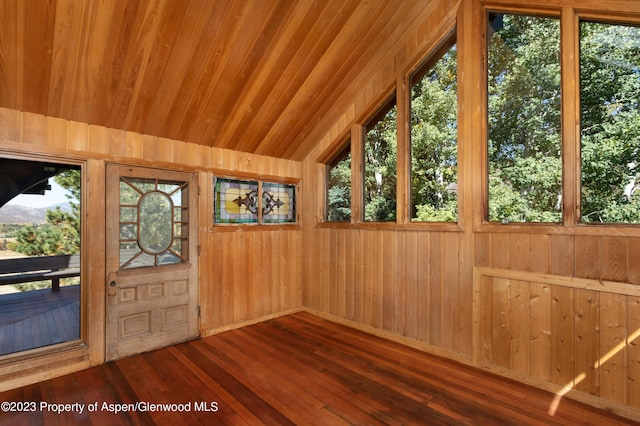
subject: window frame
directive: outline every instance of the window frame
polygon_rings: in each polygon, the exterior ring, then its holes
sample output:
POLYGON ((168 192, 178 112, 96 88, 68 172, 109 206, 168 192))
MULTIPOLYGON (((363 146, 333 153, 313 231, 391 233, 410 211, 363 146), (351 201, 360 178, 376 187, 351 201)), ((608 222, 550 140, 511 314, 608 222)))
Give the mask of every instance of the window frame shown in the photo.
MULTIPOLYGON (((458 40, 457 27, 454 27, 452 31, 444 35, 430 52, 407 76, 407 120, 408 130, 406 135, 407 141, 406 151, 407 159, 406 165, 407 183, 407 219, 408 223, 418 225, 449 225, 461 223, 461 210, 460 195, 458 191, 456 195, 457 200, 456 221, 417 221, 412 218, 413 202, 413 195, 411 186, 411 182, 413 170, 412 163, 412 141, 411 132, 412 122, 411 93, 414 85, 426 75, 442 58, 452 47, 458 45, 458 40)), ((459 125, 457 125, 456 149, 457 147, 456 158, 457 168, 456 175, 458 183, 460 178, 460 163, 459 158, 460 146, 459 142, 460 138, 460 132, 459 125)), ((459 88, 456 92, 456 107, 457 121, 459 124, 460 110, 459 106, 460 100, 459 88)), ((457 79, 459 79, 459 68, 457 59, 456 67, 457 79)))
POLYGON ((210 186, 208 191, 211 197, 208 203, 210 210, 209 220, 211 221, 211 229, 215 228, 217 231, 226 229, 231 230, 236 230, 241 229, 245 230, 256 229, 283 227, 300 227, 298 203, 299 205, 299 181, 267 177, 245 176, 233 176, 213 173, 208 180, 210 186), (216 222, 216 179, 222 179, 230 181, 245 182, 257 182, 258 186, 257 193, 257 208, 256 221, 246 222, 216 222), (263 183, 292 186, 294 191, 294 221, 289 221, 275 222, 263 220, 263 183))
MULTIPOLYGON (((463 184, 467 174, 460 165, 464 149, 459 142, 462 129, 458 124, 458 220, 454 222, 426 222, 412 221, 410 215, 410 119, 411 77, 435 58, 440 59, 438 53, 449 40, 458 45, 460 35, 460 28, 456 17, 450 21, 445 30, 422 50, 397 77, 396 81, 391 85, 361 114, 355 119, 346 131, 350 133, 352 182, 351 191, 351 222, 331 222, 326 220, 327 190, 324 191, 319 213, 322 220, 315 224, 318 228, 339 228, 430 231, 447 232, 464 232, 464 208, 461 195, 463 184), (364 143, 367 125, 380 115, 385 106, 394 100, 397 109, 396 196, 396 222, 376 222, 364 220, 364 143)), ((328 178, 328 164, 342 148, 346 139, 344 135, 337 138, 315 161, 322 166, 324 183, 328 178)), ((457 108, 460 115, 461 92, 459 87, 457 97, 457 108)), ((459 83, 461 74, 460 57, 458 57, 457 76, 459 83)))
POLYGON ((559 107, 560 121, 559 133, 560 137, 560 152, 559 159, 562 166, 560 181, 560 193, 561 199, 559 215, 559 220, 552 222, 528 222, 522 221, 512 222, 508 220, 490 220, 489 216, 490 204, 490 174, 489 145, 489 133, 490 129, 489 122, 489 68, 488 64, 489 58, 489 36, 487 33, 489 18, 491 14, 502 15, 506 14, 524 17, 536 17, 550 19, 556 19, 560 30, 562 25, 560 13, 551 13, 526 11, 495 9, 488 9, 484 11, 484 25, 487 42, 485 47, 484 56, 485 60, 483 70, 484 86, 486 90, 483 105, 483 110, 485 114, 484 123, 486 127, 485 153, 486 163, 484 168, 484 172, 486 176, 486 189, 484 193, 485 198, 484 221, 491 224, 499 224, 503 225, 512 224, 516 224, 526 226, 530 225, 551 226, 557 226, 563 224, 564 202, 563 180, 564 172, 564 163, 563 158, 565 151, 563 134, 564 98, 564 89, 562 85, 563 68, 561 39, 558 39, 560 75, 560 109, 559 107))
POLYGON ((518 4, 507 5, 493 1, 482 1, 476 19, 482 19, 481 23, 477 25, 478 39, 475 46, 483 52, 482 58, 476 58, 476 64, 481 65, 483 82, 479 99, 482 106, 479 132, 485 135, 482 139, 482 152, 474 168, 478 176, 483 176, 480 193, 474 196, 474 204, 480 208, 481 215, 473 214, 473 229, 477 232, 497 232, 543 234, 601 235, 599 236, 618 235, 622 232, 628 236, 640 236, 640 224, 614 223, 584 223, 580 222, 581 184, 580 92, 579 22, 585 20, 624 25, 640 25, 640 13, 619 14, 605 11, 601 12, 573 7, 534 7, 530 5, 518 4), (558 223, 504 223, 488 221, 488 145, 487 98, 488 94, 487 81, 487 64, 486 21, 489 12, 558 16, 560 20, 561 82, 562 98, 561 110, 562 118, 561 126, 562 172, 562 220, 558 223))
POLYGON ((398 207, 400 201, 398 191, 398 161, 401 144, 399 143, 398 130, 399 129, 398 98, 395 88, 385 99, 365 121, 362 125, 360 150, 361 166, 361 170, 359 177, 361 185, 360 189, 361 203, 362 207, 357 221, 368 224, 397 224, 399 220, 398 207), (366 163, 365 158, 367 133, 373 129, 395 106, 396 110, 396 183, 394 191, 395 196, 394 205, 394 220, 386 221, 366 220, 366 196, 365 192, 366 170, 366 163))
POLYGON ((39 360, 56 357, 63 353, 86 353, 89 336, 88 326, 90 293, 89 271, 86 265, 88 261, 87 257, 89 233, 87 229, 89 220, 88 221, 89 181, 89 169, 88 160, 67 156, 62 156, 45 154, 17 153, 12 150, 0 148, 0 157, 14 160, 29 161, 40 163, 58 164, 62 166, 67 166, 71 169, 75 168, 80 171, 80 195, 78 200, 79 206, 80 230, 80 241, 79 254, 80 258, 79 289, 79 317, 78 321, 79 331, 79 337, 74 339, 1 355, 0 359, 3 363, 39 360))
POLYGON ((576 168, 577 168, 576 183, 576 201, 577 207, 576 212, 575 223, 577 227, 596 228, 613 227, 617 228, 624 227, 628 230, 636 230, 640 236, 640 222, 636 223, 628 222, 584 222, 582 208, 582 183, 583 179, 582 168, 582 150, 583 146, 582 135, 582 106, 581 51, 580 38, 581 24, 584 22, 598 24, 637 27, 640 31, 640 15, 625 16, 605 14, 601 13, 576 11, 575 15, 574 28, 576 43, 576 74, 577 87, 576 114, 578 118, 577 125, 576 145, 578 152, 576 168))

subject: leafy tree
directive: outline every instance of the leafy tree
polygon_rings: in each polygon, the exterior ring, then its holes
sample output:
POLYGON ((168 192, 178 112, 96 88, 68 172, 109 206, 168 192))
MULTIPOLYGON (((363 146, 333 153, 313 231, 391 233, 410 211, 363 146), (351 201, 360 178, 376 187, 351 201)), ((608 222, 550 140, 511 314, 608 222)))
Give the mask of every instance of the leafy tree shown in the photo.
MULTIPOLYGON (((562 219, 562 166, 560 36, 560 19, 535 16, 493 13, 488 18, 488 216, 490 221, 559 223, 562 219)), ((583 222, 640 223, 640 28, 624 25, 582 22, 580 26, 581 190, 581 218, 583 222)), ((412 87, 411 120, 411 216, 418 221, 457 221, 457 150, 456 53, 455 46, 441 57, 412 87)), ((364 180, 365 220, 380 221, 395 221, 396 115, 394 107, 379 116, 374 126, 368 126, 364 150, 365 176, 364 180)), ((349 210, 345 201, 350 197, 350 172, 347 168, 334 168, 329 196, 330 211, 346 215, 349 210)))
POLYGON ((67 197, 72 210, 73 219, 78 221, 75 226, 79 228, 80 208, 80 204, 79 202, 81 195, 81 175, 80 170, 74 169, 69 169, 55 176, 54 179, 60 186, 68 191, 67 197))
POLYGON ((349 144, 344 152, 329 166, 327 188, 328 186, 327 221, 349 221, 351 217, 351 158, 349 150, 350 146, 349 144))
POLYGON ((559 222, 561 217, 561 137, 560 54, 560 27, 558 19, 519 15, 495 14, 490 16, 491 36, 488 49, 488 57, 489 205, 489 220, 496 221, 537 222, 559 222))
POLYGON ((640 171, 640 111, 639 107, 640 81, 640 28, 627 26, 587 22, 582 22, 580 27, 581 71, 582 210, 582 221, 587 222, 615 222, 640 223, 640 194, 634 190, 640 171))
POLYGON ((397 131, 397 116, 395 102, 387 108, 383 116, 369 126, 366 133, 364 155, 365 168, 364 183, 364 192, 365 200, 364 213, 365 221, 392 222, 396 220, 396 203, 397 131))
POLYGON ((31 256, 69 254, 79 253, 80 245, 80 207, 79 203, 80 195, 80 170, 70 169, 54 177, 59 185, 71 193, 67 195, 72 209, 71 213, 62 211, 59 206, 46 212, 46 223, 41 226, 28 225, 17 231, 16 238, 15 251, 31 256))
MULTIPOLYGON (((489 219, 525 222, 557 222, 561 220, 561 166, 559 37, 559 24, 556 19, 513 15, 492 15, 490 20, 492 35, 488 53, 489 89, 489 219)), ((581 90, 581 133, 582 222, 640 223, 639 193, 635 190, 640 169, 640 117, 638 106, 640 87, 640 33, 639 28, 621 25, 582 22, 580 38, 581 90)))
POLYGON ((449 222, 457 219, 457 52, 455 44, 412 86, 411 119, 411 183, 412 219, 419 221, 449 222))

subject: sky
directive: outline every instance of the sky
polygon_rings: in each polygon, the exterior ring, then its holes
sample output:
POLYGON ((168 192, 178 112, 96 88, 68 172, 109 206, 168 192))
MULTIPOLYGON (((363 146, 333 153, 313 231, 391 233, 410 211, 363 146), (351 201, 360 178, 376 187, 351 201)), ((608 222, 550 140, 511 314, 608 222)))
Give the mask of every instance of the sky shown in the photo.
POLYGON ((61 203, 65 203, 69 201, 67 197, 65 196, 68 192, 57 184, 53 179, 49 179, 49 183, 51 186, 51 190, 46 191, 44 195, 19 195, 6 204, 9 205, 18 205, 28 207, 47 207, 61 203))

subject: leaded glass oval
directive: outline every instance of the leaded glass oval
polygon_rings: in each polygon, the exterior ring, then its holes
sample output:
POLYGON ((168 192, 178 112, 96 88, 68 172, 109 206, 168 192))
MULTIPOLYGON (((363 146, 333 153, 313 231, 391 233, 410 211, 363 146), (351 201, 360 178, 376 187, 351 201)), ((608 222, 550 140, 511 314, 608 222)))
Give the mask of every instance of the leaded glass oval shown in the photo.
POLYGON ((170 198, 166 194, 156 191, 152 191, 143 195, 139 200, 140 229, 138 241, 142 250, 150 254, 159 254, 169 249, 173 242, 173 237, 172 214, 173 204, 170 198))

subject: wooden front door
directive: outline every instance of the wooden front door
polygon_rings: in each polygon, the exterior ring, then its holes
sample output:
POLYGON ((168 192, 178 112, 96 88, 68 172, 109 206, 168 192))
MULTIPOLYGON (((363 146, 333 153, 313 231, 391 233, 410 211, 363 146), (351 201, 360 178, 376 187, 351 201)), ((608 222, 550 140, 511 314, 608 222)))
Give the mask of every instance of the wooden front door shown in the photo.
POLYGON ((108 165, 106 178, 107 194, 106 264, 107 268, 106 291, 106 359, 111 360, 192 339, 199 335, 198 312, 197 233, 197 180, 194 174, 136 167, 108 165))

